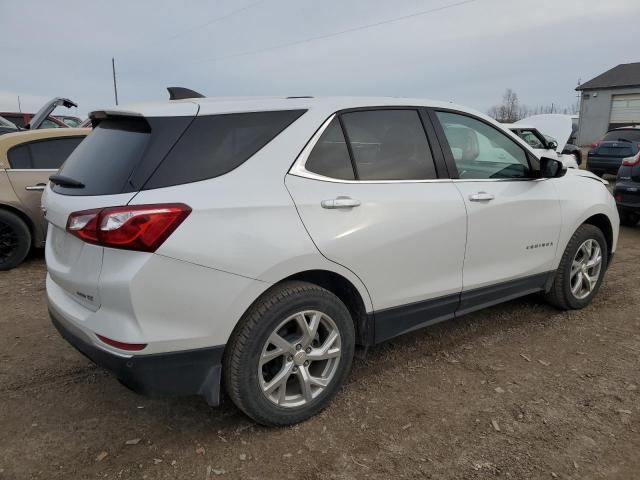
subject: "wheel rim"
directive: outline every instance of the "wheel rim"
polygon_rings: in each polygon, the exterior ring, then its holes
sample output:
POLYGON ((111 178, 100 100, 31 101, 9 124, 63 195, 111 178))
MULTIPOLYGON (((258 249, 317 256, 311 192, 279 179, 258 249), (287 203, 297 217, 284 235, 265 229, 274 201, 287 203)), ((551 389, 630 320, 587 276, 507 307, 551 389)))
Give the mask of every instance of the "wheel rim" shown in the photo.
POLYGON ((570 283, 570 289, 575 298, 579 299, 583 299, 590 295, 597 283, 601 272, 602 262, 602 251, 599 244, 596 240, 590 239, 582 243, 575 255, 571 266, 570 283))
POLYGON ((19 239, 17 234, 13 228, 9 225, 0 221, 0 263, 4 263, 11 257, 15 250, 18 246, 19 239))
POLYGON ((287 408, 298 407, 309 403, 324 391, 331 383, 336 373, 341 357, 341 335, 334 321, 326 314, 312 309, 291 315, 275 328, 263 346, 258 365, 258 379, 261 390, 268 400, 278 406, 287 408))

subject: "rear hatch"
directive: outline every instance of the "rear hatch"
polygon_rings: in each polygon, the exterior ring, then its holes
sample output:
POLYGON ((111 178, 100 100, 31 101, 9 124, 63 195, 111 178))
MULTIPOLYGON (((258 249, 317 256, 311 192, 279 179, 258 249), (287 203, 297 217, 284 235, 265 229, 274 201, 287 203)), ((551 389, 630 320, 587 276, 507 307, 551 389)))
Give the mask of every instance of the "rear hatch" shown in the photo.
POLYGON ((633 156, 638 152, 640 141, 640 129, 631 129, 627 130, 623 129, 621 130, 615 130, 608 132, 600 143, 593 150, 589 152, 589 157, 598 157, 598 159, 607 160, 614 162, 620 161, 624 158, 633 156))
POLYGON ((72 153, 47 188, 43 200, 46 218, 49 224, 46 252, 47 267, 52 280, 72 298, 89 309, 96 311, 101 305, 99 282, 103 259, 104 247, 87 243, 65 231, 70 214, 85 210, 127 205, 154 172, 197 114, 198 106, 192 103, 180 103, 173 106, 172 116, 144 116, 126 112, 95 112, 96 125, 92 132, 72 153))

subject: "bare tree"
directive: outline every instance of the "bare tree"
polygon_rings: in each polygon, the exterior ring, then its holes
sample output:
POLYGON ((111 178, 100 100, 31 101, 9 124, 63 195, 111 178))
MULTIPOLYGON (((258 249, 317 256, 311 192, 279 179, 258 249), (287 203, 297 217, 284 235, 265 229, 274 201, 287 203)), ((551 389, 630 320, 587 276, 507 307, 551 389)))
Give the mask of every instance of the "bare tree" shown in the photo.
POLYGON ((504 123, 513 123, 526 116, 528 109, 525 107, 520 105, 518 97, 516 92, 509 88, 505 92, 503 96, 502 104, 491 107, 488 114, 498 121, 504 123))

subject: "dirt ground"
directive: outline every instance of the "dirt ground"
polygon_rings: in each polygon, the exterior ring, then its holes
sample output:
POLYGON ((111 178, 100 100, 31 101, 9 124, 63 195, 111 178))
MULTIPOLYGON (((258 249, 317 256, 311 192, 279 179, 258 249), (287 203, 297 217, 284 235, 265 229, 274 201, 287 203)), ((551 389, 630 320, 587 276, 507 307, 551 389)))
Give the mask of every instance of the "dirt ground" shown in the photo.
POLYGON ((44 288, 45 266, 40 254, 18 269, 0 275, 0 479, 64 479, 109 478, 135 479, 194 478, 292 479, 411 478, 466 479, 507 478, 640 479, 640 227, 622 229, 617 256, 593 305, 582 311, 562 313, 547 306, 537 297, 521 299, 396 339, 359 355, 348 384, 330 408, 321 415, 293 428, 267 429, 254 424, 227 402, 214 410, 198 398, 150 399, 131 393, 106 372, 97 368, 63 341, 47 319, 44 288))

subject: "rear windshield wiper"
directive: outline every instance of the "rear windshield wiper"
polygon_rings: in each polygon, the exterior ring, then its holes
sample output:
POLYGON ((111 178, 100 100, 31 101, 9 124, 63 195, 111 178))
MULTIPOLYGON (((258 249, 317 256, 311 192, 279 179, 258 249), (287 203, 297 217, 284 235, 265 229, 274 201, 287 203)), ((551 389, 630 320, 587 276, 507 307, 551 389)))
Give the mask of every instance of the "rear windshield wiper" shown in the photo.
POLYGON ((49 180, 53 183, 62 187, 71 188, 83 188, 86 186, 82 182, 68 177, 56 174, 49 177, 49 180))

